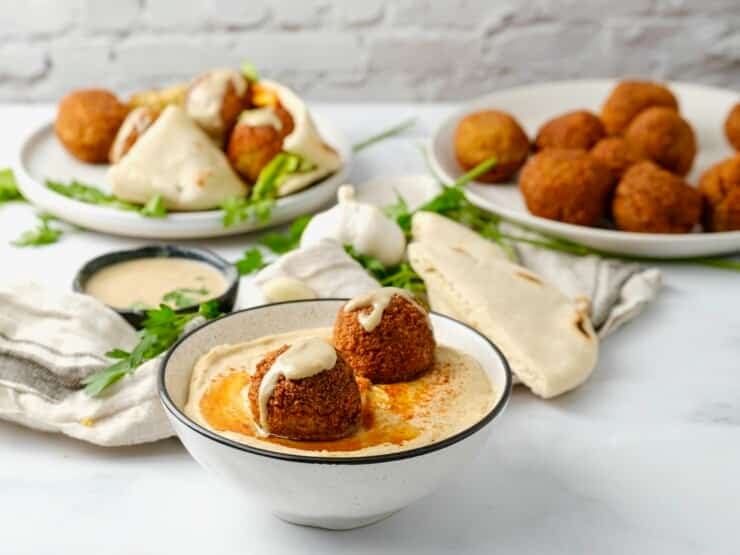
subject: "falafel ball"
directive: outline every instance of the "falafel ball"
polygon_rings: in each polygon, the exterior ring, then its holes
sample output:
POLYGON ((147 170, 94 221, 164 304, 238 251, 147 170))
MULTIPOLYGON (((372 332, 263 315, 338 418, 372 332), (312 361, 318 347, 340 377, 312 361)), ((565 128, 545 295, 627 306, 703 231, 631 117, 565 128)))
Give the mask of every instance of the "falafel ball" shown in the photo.
POLYGON ((736 103, 728 114, 724 128, 726 137, 735 150, 740 151, 740 103, 736 103))
MULTIPOLYGON (((334 367, 309 377, 292 380, 280 374, 267 402, 267 432, 272 435, 299 441, 327 441, 341 438, 350 434, 357 426, 361 412, 361 401, 359 389, 352 370, 341 357, 337 356, 334 367)), ((290 345, 284 345, 278 349, 266 354, 257 365, 255 373, 251 376, 248 397, 251 412, 256 423, 261 421, 259 393, 262 381, 277 359, 289 349, 290 345)))
POLYGON ((112 92, 101 89, 87 89, 74 91, 63 98, 59 105, 57 118, 55 122, 55 131, 58 138, 67 151, 77 159, 91 163, 106 163, 111 146, 127 114, 127 107, 119 101, 112 92))
POLYGON ((466 172, 494 156, 497 162, 490 170, 477 178, 478 181, 492 183, 505 182, 519 170, 526 160, 530 149, 529 139, 519 123, 510 115, 501 111, 489 110, 469 114, 460 121, 454 134, 454 145, 457 161, 466 172))
POLYGON ((704 227, 710 231, 719 231, 740 230, 740 153, 717 164, 708 169, 701 177, 699 183, 699 190, 704 200, 704 227))
POLYGON ((279 104, 274 107, 266 107, 248 111, 239 119, 230 136, 227 148, 227 156, 233 167, 244 179, 251 183, 255 183, 260 173, 273 157, 282 151, 284 138, 292 132, 294 127, 294 122, 291 114, 279 104), (250 114, 258 111, 261 112, 266 110, 274 113, 274 124, 265 124, 253 125, 250 121, 250 114))
POLYGON ((582 149, 588 150, 606 135, 604 127, 600 119, 590 111, 580 110, 564 114, 548 121, 541 126, 535 138, 535 146, 538 151, 547 148, 582 149))
POLYGON ((701 197, 697 190, 684 182, 681 178, 650 161, 644 161, 630 167, 620 181, 616 188, 612 206, 613 217, 618 227, 626 231, 650 233, 687 233, 700 221, 702 205, 701 197))
POLYGON ((669 108, 677 112, 679 108, 677 99, 669 89, 663 85, 655 82, 636 80, 626 80, 617 84, 610 94, 602 108, 601 118, 607 134, 612 135, 621 134, 638 114, 649 107, 659 106, 669 108))
POLYGON ((152 124, 158 117, 159 113, 147 106, 140 106, 132 110, 127 116, 117 133, 114 141, 109 152, 109 161, 113 164, 117 163, 131 148, 138 139, 152 124))
POLYGON ((185 103, 185 109, 189 116, 215 140, 222 144, 234 126, 241 112, 249 107, 251 103, 250 85, 247 79, 238 71, 231 69, 218 69, 209 71, 195 79, 186 92, 185 103))
POLYGON ((697 144, 693 130, 690 125, 671 108, 659 107, 653 107, 643 111, 634 119, 625 132, 625 139, 630 142, 641 155, 655 162, 664 168, 680 176, 685 176, 691 169, 697 150, 697 144))
POLYGON ((392 288, 383 288, 371 294, 351 300, 338 311, 333 334, 333 344, 357 375, 368 379, 374 383, 391 383, 412 380, 433 365, 436 342, 425 309, 409 298, 405 292, 392 288), (385 294, 390 296, 377 325, 373 328, 365 323, 377 309, 373 304, 375 299, 381 299, 385 294))
POLYGON ((602 165, 583 150, 573 149, 547 149, 538 153, 527 162, 520 175, 519 186, 530 212, 538 216, 554 220, 581 225, 594 226, 598 225, 605 215, 610 194, 613 188, 614 180, 608 168, 602 165))
POLYGON ((622 137, 608 137, 599 141, 590 151, 591 156, 609 169, 616 180, 620 179, 626 170, 636 163, 646 159, 634 146, 622 137))

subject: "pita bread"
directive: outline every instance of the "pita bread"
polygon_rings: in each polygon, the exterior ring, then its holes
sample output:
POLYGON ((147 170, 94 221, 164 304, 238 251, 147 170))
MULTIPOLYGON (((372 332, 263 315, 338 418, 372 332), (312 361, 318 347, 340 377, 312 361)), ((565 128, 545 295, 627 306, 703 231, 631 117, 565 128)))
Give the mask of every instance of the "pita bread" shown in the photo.
POLYGON ((443 244, 463 250, 475 258, 486 259, 491 258, 495 259, 508 260, 504 251, 495 243, 482 237, 474 231, 443 216, 432 212, 416 212, 412 218, 412 236, 415 241, 436 244, 443 244))
POLYGON ((410 263, 426 284, 431 308, 467 323, 491 339, 504 353, 517 377, 537 395, 547 399, 553 397, 579 386, 590 376, 598 357, 598 340, 584 307, 579 305, 526 269, 496 257, 477 257, 460 247, 428 242, 411 243, 408 250, 410 263))
POLYGON ((307 187, 319 180, 336 171, 341 167, 341 159, 337 152, 323 141, 305 104, 292 90, 276 82, 267 80, 260 80, 259 85, 274 90, 282 106, 292 116, 294 125, 293 131, 284 138, 283 145, 284 151, 300 155, 306 161, 316 166, 314 170, 290 175, 278 186, 278 196, 284 196, 294 193, 307 187))
POLYGON ((113 194, 127 201, 144 204, 155 195, 162 195, 167 209, 188 211, 211 209, 217 207, 228 197, 245 195, 247 191, 245 186, 233 171, 223 152, 218 149, 206 133, 186 115, 182 108, 170 105, 134 144, 118 163, 109 168, 107 179, 113 194))

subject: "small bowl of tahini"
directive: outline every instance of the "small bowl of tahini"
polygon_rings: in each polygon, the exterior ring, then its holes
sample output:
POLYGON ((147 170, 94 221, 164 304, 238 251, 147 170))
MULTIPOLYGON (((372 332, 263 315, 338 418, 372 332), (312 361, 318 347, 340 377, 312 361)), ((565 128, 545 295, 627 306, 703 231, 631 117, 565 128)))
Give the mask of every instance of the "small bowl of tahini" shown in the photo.
POLYGON ((197 311, 201 303, 216 299, 222 312, 229 312, 233 309, 239 287, 239 276, 232 264, 209 250, 170 245, 149 245, 140 248, 107 253, 86 262, 76 275, 73 285, 75 291, 93 296, 117 312, 135 327, 139 328, 146 317, 146 311, 158 308, 162 303, 181 313, 197 311))

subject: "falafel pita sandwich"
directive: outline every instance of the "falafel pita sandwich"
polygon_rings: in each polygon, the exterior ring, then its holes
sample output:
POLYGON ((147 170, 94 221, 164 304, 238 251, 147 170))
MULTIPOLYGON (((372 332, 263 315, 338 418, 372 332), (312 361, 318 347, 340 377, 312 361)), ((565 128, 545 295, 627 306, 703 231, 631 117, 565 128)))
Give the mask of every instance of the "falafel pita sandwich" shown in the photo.
POLYGON ((208 135, 178 106, 170 105, 138 139, 131 148, 108 172, 107 179, 113 194, 126 201, 144 204, 156 195, 161 195, 167 209, 188 211, 212 209, 218 206, 228 197, 246 195, 246 187, 232 169, 223 152, 216 147, 208 135))
POLYGON ((294 193, 307 187, 338 170, 341 166, 341 159, 338 153, 322 139, 303 100, 289 88, 276 82, 262 79, 254 86, 256 90, 253 96, 253 102, 257 108, 242 112, 238 123, 257 126, 267 123, 275 126, 280 132, 281 120, 274 112, 278 104, 291 115, 293 122, 293 130, 283 138, 282 151, 301 157, 301 163, 295 172, 286 175, 277 185, 277 196, 284 196, 294 193))
POLYGON ((503 351, 517 377, 537 395, 544 398, 551 398, 579 386, 589 377, 596 364, 598 356, 598 339, 587 314, 587 307, 571 300, 558 290, 525 268, 493 256, 479 256, 466 247, 422 240, 412 243, 408 249, 409 262, 426 284, 431 308, 467 323, 494 341, 503 351))

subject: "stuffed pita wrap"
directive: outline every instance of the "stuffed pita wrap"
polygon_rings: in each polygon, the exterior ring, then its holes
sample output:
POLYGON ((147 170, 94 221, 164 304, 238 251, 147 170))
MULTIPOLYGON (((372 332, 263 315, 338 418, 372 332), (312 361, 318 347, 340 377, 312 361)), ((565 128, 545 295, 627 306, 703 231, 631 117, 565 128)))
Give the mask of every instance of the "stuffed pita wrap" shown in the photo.
POLYGON ((109 169, 107 178, 113 194, 124 200, 143 204, 156 195, 161 195, 168 209, 187 211, 204 210, 216 208, 228 197, 245 195, 248 189, 231 168, 223 152, 217 148, 207 134, 186 115, 182 108, 170 104, 119 161, 109 169))
POLYGON ((281 176, 277 184, 277 197, 285 196, 301 190, 337 171, 341 166, 342 162, 338 153, 322 139, 304 102, 289 88, 271 80, 261 80, 252 86, 252 99, 253 109, 244 110, 240 116, 229 143, 228 152, 233 165, 247 180, 259 180, 254 177, 257 172, 253 166, 255 158, 262 155, 256 153, 244 142, 258 135, 260 127, 272 127, 278 139, 282 138, 282 144, 277 144, 278 152, 272 153, 272 157, 261 160, 259 166, 265 169, 269 162, 282 153, 291 154, 297 161, 291 171, 281 176), (287 123, 284 112, 290 116, 287 123))
POLYGON ((410 263, 426 284, 431 308, 467 323, 491 339, 504 353, 517 377, 537 395, 544 398, 551 398, 579 386, 590 376, 598 358, 598 340, 587 314, 587 307, 579 305, 526 269, 494 256, 480 257, 459 246, 423 241, 410 244, 408 251, 410 263))

